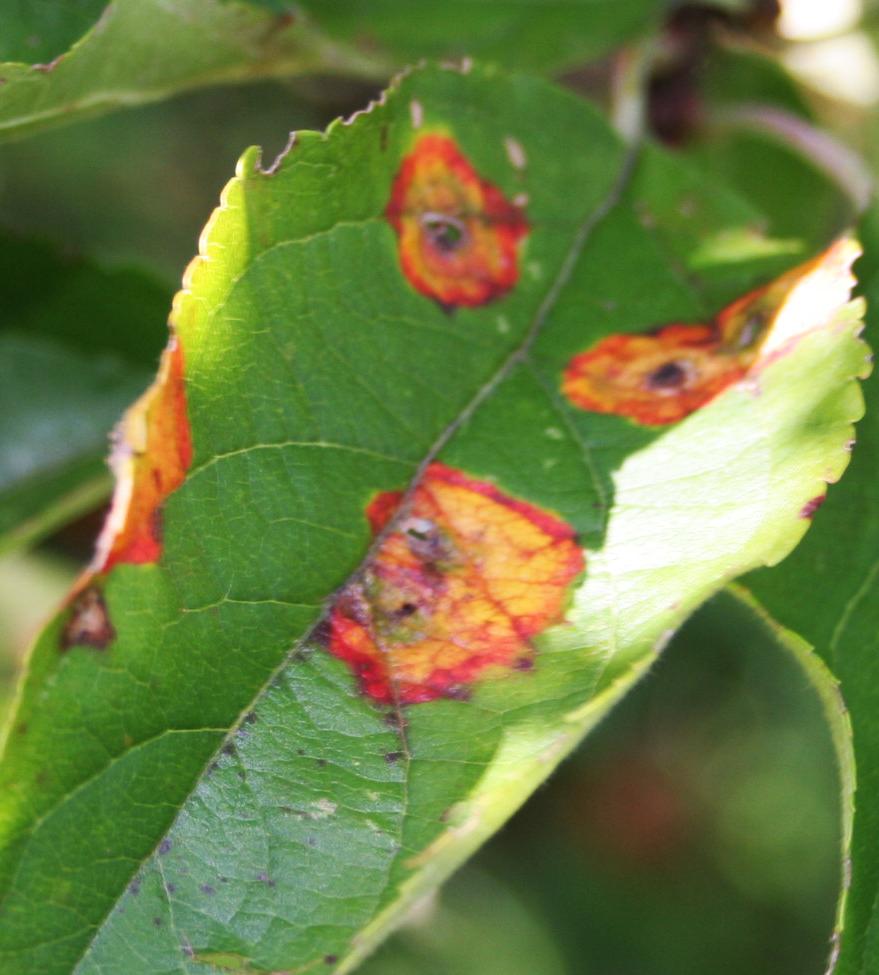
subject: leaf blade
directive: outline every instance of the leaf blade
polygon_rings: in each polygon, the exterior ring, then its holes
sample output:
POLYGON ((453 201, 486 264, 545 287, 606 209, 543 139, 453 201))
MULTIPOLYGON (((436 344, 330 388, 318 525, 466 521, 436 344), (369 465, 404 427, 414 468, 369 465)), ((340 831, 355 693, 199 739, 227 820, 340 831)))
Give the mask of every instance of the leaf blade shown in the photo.
POLYGON ((114 567, 102 586, 116 641, 57 652, 70 610, 54 621, 36 649, 7 745, 5 772, 20 788, 4 797, 1 875, 14 937, 4 947, 8 966, 98 971, 144 951, 158 970, 197 970, 200 964, 248 971, 326 963, 349 969, 399 918, 409 900, 440 880, 511 812, 647 666, 670 629, 725 579, 790 549, 802 531, 799 496, 844 466, 865 351, 854 338, 856 309, 848 306, 761 370, 758 386, 735 386, 678 427, 660 431, 569 409, 557 391, 562 365, 592 338, 704 313, 703 302, 637 215, 656 200, 638 179, 620 196, 623 151, 596 115, 570 96, 519 78, 435 69, 413 74, 371 112, 324 135, 305 134, 271 175, 248 152, 206 235, 203 257, 191 268, 172 315, 186 360, 186 395, 195 456, 187 481, 164 503, 161 562, 114 567), (538 668, 479 683, 471 700, 436 700, 387 716, 360 694, 346 664, 321 650, 313 627, 371 548, 366 507, 374 494, 403 487, 439 457, 515 503, 529 503, 569 521, 588 550, 587 573, 564 624, 536 637, 538 668), (499 303, 447 312, 406 283, 393 231, 382 218, 395 174, 422 127, 451 129, 472 164, 509 198, 526 191, 531 234, 519 283, 499 303), (52 919, 54 944, 26 929, 56 885, 50 862, 62 850, 70 885, 52 919), (681 482, 698 485, 694 510, 711 538, 682 526, 681 482), (575 139, 577 150, 562 162, 541 147, 575 139), (113 812, 115 833, 87 813, 97 805, 113 812), (44 754, 66 755, 42 780, 44 754), (98 860, 104 873, 98 889, 90 881, 98 860), (791 389, 804 394, 800 408, 791 408, 791 389))

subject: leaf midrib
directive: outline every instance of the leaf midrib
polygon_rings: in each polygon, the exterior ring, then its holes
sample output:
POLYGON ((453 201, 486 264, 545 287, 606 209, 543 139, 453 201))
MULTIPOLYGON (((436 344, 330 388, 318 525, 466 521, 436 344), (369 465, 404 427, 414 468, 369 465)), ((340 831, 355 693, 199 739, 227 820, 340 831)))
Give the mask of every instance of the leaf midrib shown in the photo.
MULTIPOLYGON (((293 645, 240 712, 236 720, 230 724, 227 735, 235 730, 289 664, 291 658, 311 641, 330 611, 339 592, 357 580, 368 566, 387 535, 391 532, 411 501, 414 491, 428 467, 456 434, 519 364, 525 362, 548 317, 571 278, 582 252, 595 230, 619 204, 633 174, 641 146, 634 144, 626 148, 622 154, 619 173, 604 198, 586 217, 578 228, 559 270, 539 305, 524 337, 458 414, 439 434, 416 469, 403 495, 396 514, 373 540, 360 563, 343 584, 327 596, 317 619, 293 645)), ((94 931, 75 961, 74 973, 86 958, 109 916, 118 904, 117 898, 94 926, 94 931)), ((410 777, 411 757, 405 737, 401 734, 404 767, 401 781, 405 792, 401 823, 405 821, 406 796, 410 777)), ((154 853, 156 847, 136 863, 126 882, 126 886, 154 853)), ((186 806, 202 781, 199 775, 190 791, 180 804, 177 815, 186 806)), ((393 709, 401 716, 401 706, 396 702, 393 709)), ((212 762, 219 753, 219 749, 211 757, 212 762)), ((175 827, 176 818, 166 833, 175 827)))

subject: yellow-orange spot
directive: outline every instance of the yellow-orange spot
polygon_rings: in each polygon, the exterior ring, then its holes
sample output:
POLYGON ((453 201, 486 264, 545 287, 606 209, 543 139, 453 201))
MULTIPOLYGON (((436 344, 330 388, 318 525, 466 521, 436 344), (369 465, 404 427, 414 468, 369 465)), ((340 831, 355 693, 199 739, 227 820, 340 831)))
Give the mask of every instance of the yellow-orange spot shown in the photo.
MULTIPOLYGON (((476 679, 508 669, 528 669, 533 658, 531 639, 551 624, 562 621, 571 583, 585 566, 573 529, 552 514, 503 494, 496 488, 437 462, 429 466, 400 519, 383 541, 364 577, 344 592, 333 609, 330 621, 330 651, 350 664, 366 693, 382 702, 415 703, 441 697, 460 697, 476 679)), ((402 495, 385 492, 372 501, 367 513, 375 531, 381 530, 398 509, 402 495)))
POLYGON ((507 200, 499 189, 480 177, 452 139, 438 133, 420 137, 412 152, 404 159, 395 179, 385 214, 398 236, 400 258, 404 273, 418 291, 448 307, 480 305, 498 297, 510 289, 518 279, 518 244, 529 228, 521 209, 507 200))
POLYGON ((681 420, 750 372, 764 364, 806 332, 831 322, 834 313, 848 298, 853 281, 849 269, 859 250, 850 240, 837 241, 825 253, 731 303, 706 324, 672 324, 647 333, 611 335, 571 359, 563 374, 562 390, 572 404, 584 410, 622 415, 645 425, 663 425, 681 420))
POLYGON ((744 374, 746 366, 736 357, 719 353, 716 331, 709 326, 676 324, 665 327, 651 334, 613 335, 601 341, 591 349, 574 357, 565 370, 562 387, 564 393, 576 407, 596 412, 621 414, 646 425, 660 425, 678 421, 703 405, 744 374))
POLYGON ((117 441, 111 461, 116 477, 116 487, 110 513, 98 543, 96 571, 107 571, 119 562, 138 563, 154 562, 160 557, 162 544, 161 506, 167 497, 182 484, 191 461, 192 449, 186 405, 183 353, 177 340, 173 337, 163 355, 156 381, 125 415, 117 433, 117 441))

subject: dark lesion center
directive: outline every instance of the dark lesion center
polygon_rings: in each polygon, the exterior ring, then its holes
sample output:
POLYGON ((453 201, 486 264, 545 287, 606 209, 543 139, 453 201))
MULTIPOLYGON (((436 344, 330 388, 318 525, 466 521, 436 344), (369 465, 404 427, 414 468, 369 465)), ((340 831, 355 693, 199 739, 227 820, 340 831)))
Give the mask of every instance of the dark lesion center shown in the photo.
POLYGON ((752 345, 761 335, 765 329, 767 323, 765 314, 760 311, 752 311, 747 317, 739 333, 735 344, 738 349, 745 349, 752 345))
POLYGON ((679 390, 687 384, 690 374, 687 364, 680 361, 672 360, 661 365, 648 374, 646 378, 646 385, 650 390, 662 392, 679 390))
POLYGON ((443 253, 452 253, 458 249, 466 242, 467 232, 464 223, 457 218, 450 215, 430 211, 421 215, 421 224, 430 243, 438 250, 443 253))

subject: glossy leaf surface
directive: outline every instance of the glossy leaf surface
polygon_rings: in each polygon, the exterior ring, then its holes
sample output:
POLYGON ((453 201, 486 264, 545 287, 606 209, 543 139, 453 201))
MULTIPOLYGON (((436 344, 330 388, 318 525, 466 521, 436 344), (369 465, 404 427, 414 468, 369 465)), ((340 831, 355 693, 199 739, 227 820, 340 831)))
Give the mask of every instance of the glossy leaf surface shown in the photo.
POLYGON ((38 641, 9 731, 0 786, 0 894, 5 923, 0 948, 4 972, 98 972, 144 967, 156 972, 350 970, 403 916, 503 822, 638 676, 689 612, 729 578, 785 555, 807 528, 804 507, 844 470, 866 357, 854 305, 847 305, 853 244, 841 242, 784 282, 763 288, 780 259, 774 243, 745 234, 753 209, 654 149, 636 161, 589 106, 546 85, 481 69, 414 72, 369 111, 320 133, 301 133, 289 153, 265 170, 255 149, 244 154, 171 313, 176 336, 153 391, 127 417, 128 447, 116 456, 121 485, 92 573, 38 641), (719 328, 724 308, 750 311, 725 341, 757 350, 745 375, 677 424, 649 425, 572 406, 561 390, 570 359, 613 333, 642 333, 663 325, 719 328), (427 161, 406 204, 391 204, 412 159, 427 161), (450 268, 491 287, 448 290, 450 268), (464 164, 425 139, 451 139, 464 164))

